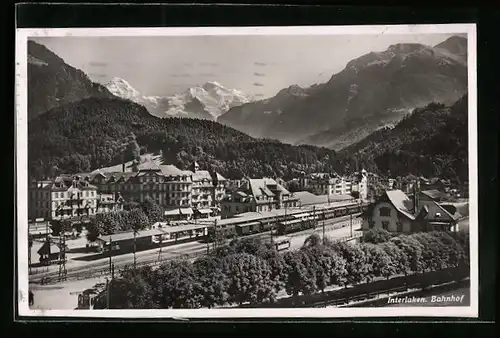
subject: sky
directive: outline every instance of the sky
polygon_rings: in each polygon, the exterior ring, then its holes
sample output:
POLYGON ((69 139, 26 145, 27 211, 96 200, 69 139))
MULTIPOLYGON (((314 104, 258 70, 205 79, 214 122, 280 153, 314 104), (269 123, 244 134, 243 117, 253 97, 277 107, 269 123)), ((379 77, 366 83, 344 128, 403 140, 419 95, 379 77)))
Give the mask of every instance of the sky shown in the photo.
POLYGON ((62 37, 38 37, 33 40, 46 46, 73 67, 83 70, 93 81, 105 84, 114 77, 123 78, 142 94, 164 96, 182 92, 193 86, 202 84, 208 81, 216 81, 228 88, 238 89, 259 97, 271 97, 284 88, 296 84, 304 87, 328 81, 332 75, 341 71, 349 61, 370 52, 384 51, 391 45, 399 43, 418 43, 433 46, 449 38, 453 34, 443 34, 393 35, 384 34, 380 35, 252 36, 221 36, 87 37, 66 36, 62 37))

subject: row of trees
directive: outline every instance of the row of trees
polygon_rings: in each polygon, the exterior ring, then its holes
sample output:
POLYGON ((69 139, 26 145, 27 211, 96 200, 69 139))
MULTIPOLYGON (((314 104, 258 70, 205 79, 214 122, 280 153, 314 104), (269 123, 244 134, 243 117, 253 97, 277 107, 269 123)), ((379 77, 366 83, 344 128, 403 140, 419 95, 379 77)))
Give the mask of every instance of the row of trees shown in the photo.
POLYGON ((91 242, 95 241, 99 235, 108 235, 125 231, 139 231, 148 228, 150 225, 162 220, 164 212, 163 208, 150 199, 146 198, 143 202, 139 203, 130 202, 125 206, 125 210, 98 214, 92 219, 87 227, 87 239, 91 242))
MULTIPOLYGON (((270 244, 264 244, 257 240, 233 240, 229 246, 219 248, 208 255, 191 262, 187 260, 176 260, 168 261, 158 268, 144 267, 136 269, 125 269, 120 278, 111 282, 111 308, 190 308, 211 307, 232 304, 275 302, 279 292, 285 292, 290 296, 309 295, 324 291, 330 287, 344 287, 373 280, 377 278, 389 278, 396 275, 406 275, 468 265, 468 256, 462 242, 446 232, 432 232, 393 236, 385 233, 372 234, 365 236, 363 242, 358 244, 334 243, 322 239, 316 234, 308 238, 300 250, 283 253, 277 252, 270 244)), ((104 307, 105 294, 100 301, 100 307, 104 307)))

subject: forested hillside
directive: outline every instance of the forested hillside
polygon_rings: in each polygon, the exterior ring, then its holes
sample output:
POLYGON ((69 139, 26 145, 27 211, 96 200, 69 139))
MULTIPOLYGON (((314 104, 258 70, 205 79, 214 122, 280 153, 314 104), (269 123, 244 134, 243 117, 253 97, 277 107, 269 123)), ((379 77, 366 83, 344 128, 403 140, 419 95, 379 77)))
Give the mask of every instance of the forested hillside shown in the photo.
POLYGON ((84 172, 106 166, 118 164, 136 157, 138 152, 162 152, 166 163, 174 164, 186 170, 195 159, 204 169, 214 169, 229 178, 241 178, 246 175, 254 177, 267 176, 291 177, 293 172, 305 169, 321 171, 336 170, 335 152, 329 149, 310 146, 294 146, 276 141, 255 139, 234 129, 212 121, 174 118, 160 119, 150 115, 144 107, 130 101, 116 98, 89 98, 53 109, 29 122, 29 173, 32 178, 50 177, 62 172, 67 173, 84 172))
POLYGON ((28 41, 28 117, 31 119, 53 108, 89 97, 114 97, 103 85, 92 82, 84 72, 65 63, 64 60, 48 49, 44 46, 33 41, 28 41))
POLYGON ((423 108, 416 109, 392 129, 387 128, 376 132, 359 142, 343 150, 339 156, 352 164, 355 157, 369 169, 393 176, 404 176, 410 173, 422 175, 429 177, 445 177, 463 182, 468 179, 468 99, 466 94, 453 105, 449 107, 436 103, 432 103, 423 108))

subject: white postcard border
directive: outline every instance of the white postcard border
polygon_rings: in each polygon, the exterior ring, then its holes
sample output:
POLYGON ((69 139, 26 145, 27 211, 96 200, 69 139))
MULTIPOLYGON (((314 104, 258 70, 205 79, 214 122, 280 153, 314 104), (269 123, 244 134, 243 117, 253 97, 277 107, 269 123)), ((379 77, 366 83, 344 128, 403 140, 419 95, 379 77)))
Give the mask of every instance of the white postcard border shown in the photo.
POLYGON ((477 125, 476 24, 439 24, 434 25, 320 26, 266 27, 216 27, 176 28, 82 28, 16 29, 16 71, 15 94, 16 110, 15 114, 16 156, 15 163, 17 175, 16 189, 17 247, 17 287, 18 316, 64 317, 137 318, 263 318, 267 317, 284 318, 341 318, 388 317, 478 317, 478 292, 479 288, 478 255, 478 204, 477 151, 477 125), (469 163, 469 213, 471 285, 470 307, 427 307, 381 308, 348 308, 264 309, 204 309, 186 310, 182 309, 146 310, 30 310, 28 304, 28 260, 27 193, 28 189, 27 170, 27 41, 29 37, 93 36, 97 37, 110 36, 188 36, 211 35, 366 35, 392 34, 467 34, 468 44, 469 163))

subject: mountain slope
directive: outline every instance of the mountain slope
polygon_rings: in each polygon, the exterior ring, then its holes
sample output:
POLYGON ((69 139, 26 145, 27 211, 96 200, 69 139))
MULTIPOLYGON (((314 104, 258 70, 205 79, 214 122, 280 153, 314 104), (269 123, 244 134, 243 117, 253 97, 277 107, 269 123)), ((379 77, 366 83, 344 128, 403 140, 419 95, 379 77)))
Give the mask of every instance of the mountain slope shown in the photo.
POLYGON ((431 177, 445 177, 464 181, 468 179, 468 98, 466 94, 450 107, 442 104, 432 103, 423 108, 416 109, 394 127, 382 129, 365 138, 361 141, 346 148, 339 153, 339 157, 349 162, 357 158, 365 167, 385 174, 389 171, 391 176, 404 176, 411 173, 431 177))
POLYGON ((89 97, 112 97, 112 95, 105 87, 90 80, 85 73, 67 64, 59 57, 44 46, 32 41, 28 41, 28 118, 30 119, 51 109, 68 103, 73 102, 89 97))
POLYGON ((183 93, 170 96, 146 96, 142 95, 125 80, 114 77, 106 86, 110 92, 119 97, 127 99, 145 106, 150 113, 158 117, 182 117, 197 118, 215 120, 232 107, 250 102, 251 97, 237 90, 227 88, 216 82, 207 82, 201 86, 197 86, 190 88, 183 93))
POLYGON ((218 121, 246 132, 254 136, 275 138, 288 142, 313 144, 338 149, 355 142, 379 128, 387 123, 396 123, 412 109, 434 101, 450 103, 455 101, 467 91, 467 71, 463 51, 466 46, 466 38, 454 37, 434 47, 417 44, 399 44, 391 46, 384 52, 367 54, 349 62, 343 71, 333 76, 327 83, 305 89, 297 89, 287 98, 279 94, 269 100, 254 102, 230 109, 227 113, 220 117, 218 121), (459 55, 451 54, 458 51, 459 55))
POLYGON ((202 168, 213 169, 230 178, 271 176, 290 177, 293 172, 304 170, 308 167, 313 170, 324 171, 332 170, 335 163, 335 151, 309 146, 294 146, 271 140, 258 140, 236 130, 213 121, 177 118, 161 119, 151 115, 144 107, 131 101, 117 98, 89 98, 53 109, 29 122, 28 153, 30 178, 41 178, 55 175, 62 172, 67 173, 87 172, 102 167, 116 165, 134 157, 134 150, 141 146, 141 152, 162 152, 165 162, 186 169, 195 159, 202 168))

